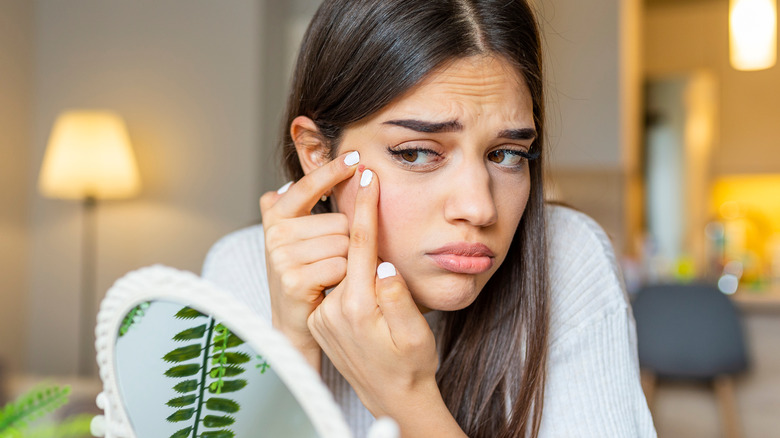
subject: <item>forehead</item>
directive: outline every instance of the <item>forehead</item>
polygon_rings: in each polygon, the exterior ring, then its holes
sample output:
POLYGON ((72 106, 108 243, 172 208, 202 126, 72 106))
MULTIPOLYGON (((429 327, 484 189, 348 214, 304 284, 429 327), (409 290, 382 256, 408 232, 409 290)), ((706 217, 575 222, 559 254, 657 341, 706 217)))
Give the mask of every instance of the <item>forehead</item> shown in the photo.
POLYGON ((423 81, 389 105, 372 119, 400 116, 418 116, 426 118, 459 119, 467 119, 490 114, 492 118, 516 122, 532 122, 532 100, 525 81, 514 67, 504 60, 493 56, 473 56, 451 62, 429 74, 423 81))

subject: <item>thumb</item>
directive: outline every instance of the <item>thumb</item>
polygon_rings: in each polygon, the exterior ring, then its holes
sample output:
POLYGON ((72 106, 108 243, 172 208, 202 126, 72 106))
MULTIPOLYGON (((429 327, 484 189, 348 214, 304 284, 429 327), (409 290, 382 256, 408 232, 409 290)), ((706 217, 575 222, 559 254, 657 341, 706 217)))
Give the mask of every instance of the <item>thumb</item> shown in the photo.
POLYGON ((401 349, 416 348, 426 341, 431 330, 427 322, 417 307, 405 282, 392 263, 384 262, 377 267, 376 293, 377 304, 387 323, 392 338, 396 346, 401 349))

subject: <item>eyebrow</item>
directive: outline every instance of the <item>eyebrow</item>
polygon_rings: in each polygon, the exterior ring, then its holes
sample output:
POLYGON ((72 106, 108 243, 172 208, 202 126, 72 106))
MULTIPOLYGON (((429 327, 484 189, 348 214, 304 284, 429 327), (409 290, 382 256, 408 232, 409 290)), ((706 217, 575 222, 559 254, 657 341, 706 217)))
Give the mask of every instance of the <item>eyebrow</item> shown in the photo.
MULTIPOLYGON (((401 127, 421 133, 436 133, 457 132, 463 130, 463 126, 459 121, 455 120, 440 122, 434 122, 412 119, 402 119, 400 120, 391 120, 383 122, 383 124, 401 127)), ((537 136, 537 131, 533 128, 521 128, 519 129, 509 129, 500 131, 497 137, 514 140, 534 140, 537 136)))

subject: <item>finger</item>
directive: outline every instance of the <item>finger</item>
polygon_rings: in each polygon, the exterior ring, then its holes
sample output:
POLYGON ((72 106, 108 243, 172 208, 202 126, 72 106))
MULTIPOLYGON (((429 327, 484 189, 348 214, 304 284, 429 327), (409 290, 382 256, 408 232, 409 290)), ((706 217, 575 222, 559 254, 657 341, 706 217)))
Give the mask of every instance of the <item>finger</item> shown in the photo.
POLYGON ((352 304, 368 305, 375 308, 377 299, 372 295, 363 292, 373 290, 375 283, 377 260, 377 207, 379 195, 379 184, 375 174, 370 169, 364 169, 360 176, 360 183, 356 194, 353 218, 350 233, 350 244, 348 254, 348 265, 347 270, 349 281, 349 290, 359 292, 353 296, 347 297, 350 301, 355 300, 352 304))
POLYGON ((304 240, 295 241, 288 244, 273 248, 269 253, 273 265, 277 270, 282 271, 298 266, 310 264, 315 262, 333 257, 342 257, 346 260, 349 244, 349 237, 346 235, 326 235, 304 240))
POLYGON ((419 310, 404 280, 391 263, 385 262, 377 266, 376 287, 376 301, 388 326, 393 341, 398 348, 402 349, 422 347, 420 345, 428 340, 427 334, 430 330, 427 322, 419 310))
POLYGON ((259 202, 260 209, 261 215, 265 215, 266 212, 281 198, 283 193, 289 188, 292 183, 293 182, 289 182, 276 191, 270 191, 265 193, 260 197, 259 202))
POLYGON ((289 218, 307 215, 323 195, 339 183, 351 177, 354 173, 359 159, 358 151, 352 151, 337 158, 311 172, 292 185, 276 203, 274 209, 279 217, 289 218))
POLYGON ((317 303, 322 300, 323 296, 322 292, 342 281, 346 274, 346 259, 342 257, 335 257, 318 261, 317 262, 284 272, 280 278, 283 289, 285 295, 293 300, 311 303, 317 303))
POLYGON ((324 214, 302 216, 297 218, 292 218, 273 224, 264 223, 265 231, 265 247, 275 248, 296 241, 304 240, 327 235, 336 235, 349 236, 349 223, 346 215, 342 213, 322 213, 324 214))

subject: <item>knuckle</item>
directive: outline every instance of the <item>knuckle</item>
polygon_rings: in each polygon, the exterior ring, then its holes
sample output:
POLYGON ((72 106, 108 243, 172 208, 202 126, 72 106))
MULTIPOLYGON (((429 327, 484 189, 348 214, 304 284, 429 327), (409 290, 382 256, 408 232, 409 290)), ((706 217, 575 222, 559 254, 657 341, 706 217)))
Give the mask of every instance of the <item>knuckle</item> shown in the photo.
POLYGON ((275 269, 284 270, 289 267, 292 258, 290 252, 290 250, 285 247, 278 247, 273 249, 269 252, 270 260, 275 269))
POLYGON ((280 281, 283 290, 283 294, 289 297, 293 298, 297 296, 297 292, 300 286, 300 275, 295 271, 289 270, 282 273, 280 277, 280 281))
POLYGON ((366 247, 370 240, 370 235, 367 230, 361 227, 353 227, 353 228, 350 234, 350 242, 352 246, 357 247, 366 247))
POLYGON ((265 243, 267 247, 272 248, 278 247, 282 244, 284 236, 288 234, 285 229, 284 225, 280 223, 280 224, 271 225, 265 229, 265 243))
POLYGON ((403 286, 398 282, 393 282, 380 288, 377 288, 377 295, 379 299, 383 302, 390 303, 396 303, 402 300, 407 293, 403 286))

